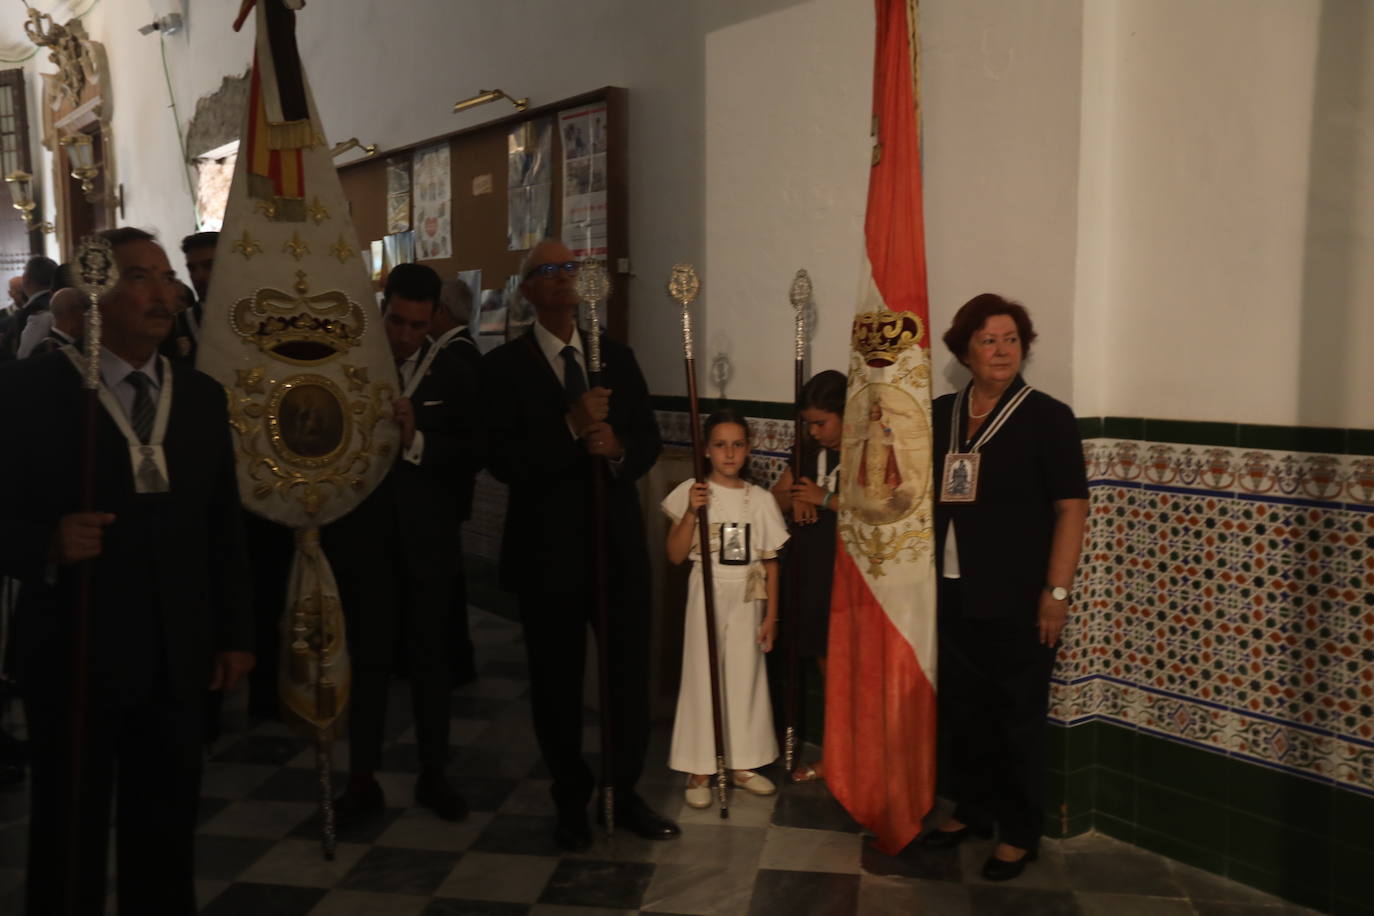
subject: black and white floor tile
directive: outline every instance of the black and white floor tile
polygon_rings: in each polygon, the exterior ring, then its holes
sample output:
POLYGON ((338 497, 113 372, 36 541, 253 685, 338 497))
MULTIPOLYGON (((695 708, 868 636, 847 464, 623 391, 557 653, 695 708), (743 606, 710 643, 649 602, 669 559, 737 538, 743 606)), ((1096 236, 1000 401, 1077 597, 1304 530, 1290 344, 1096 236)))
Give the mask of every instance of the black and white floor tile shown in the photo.
MULTIPOLYGON (((316 763, 311 745, 276 723, 250 723, 236 707, 205 771, 197 849, 197 882, 203 913, 220 916, 591 916, 644 913, 665 916, 992 914, 1274 915, 1306 912, 1241 886, 1096 835, 1045 843, 1040 861, 1011 883, 989 885, 978 874, 991 840, 948 851, 907 850, 894 858, 877 853, 821 784, 785 787, 771 799, 734 793, 729 820, 684 806, 679 775, 666 770, 667 727, 658 727, 641 793, 652 806, 678 820, 684 833, 678 841, 652 842, 621 832, 583 854, 565 855, 551 842, 554 813, 530 724, 523 651, 518 624, 474 609, 472 620, 481 673, 477 682, 454 693, 452 719, 452 775, 473 810, 464 823, 448 824, 412 804, 417 761, 406 684, 395 685, 381 782, 389 805, 381 819, 341 833, 335 860, 324 861, 318 840, 316 763)), ((0 913, 21 913, 27 807, 26 788, 0 789, 0 913)), ((339 746, 334 764, 339 784, 347 769, 347 749, 339 746)), ((594 717, 588 716, 587 747, 596 747, 594 717)))

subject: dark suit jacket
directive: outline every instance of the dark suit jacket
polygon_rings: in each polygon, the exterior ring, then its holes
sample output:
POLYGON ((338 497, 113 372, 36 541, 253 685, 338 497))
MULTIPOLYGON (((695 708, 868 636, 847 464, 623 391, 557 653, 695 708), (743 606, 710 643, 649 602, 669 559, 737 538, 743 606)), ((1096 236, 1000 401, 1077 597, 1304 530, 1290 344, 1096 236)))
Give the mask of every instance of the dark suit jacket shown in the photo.
MULTIPOLYGON (((191 368, 173 367, 173 399, 165 441, 170 494, 135 494, 128 445, 102 406, 97 411, 95 507, 117 517, 104 531, 103 554, 94 560, 90 617, 91 689, 140 695, 152 687, 171 687, 175 695, 197 706, 209 681, 214 653, 229 650, 252 651, 249 584, 242 535, 241 516, 224 392, 219 383, 191 368)), ((0 569, 23 582, 15 632, 20 679, 43 680, 55 670, 67 672, 77 567, 58 567, 56 585, 47 584, 48 550, 60 516, 80 510, 79 480, 85 395, 77 372, 65 354, 53 353, 0 368, 0 425, 7 443, 0 451, 0 479, 22 483, 0 508, 0 569)))
MULTIPOLYGON (((933 402, 933 421, 936 555, 939 572, 943 574, 944 547, 949 520, 953 520, 956 534, 963 616, 1035 619, 1040 593, 1044 586, 1055 520, 1054 502, 1061 499, 1089 498, 1081 440, 1071 408, 1038 390, 1031 392, 1010 419, 980 451, 982 455, 976 504, 940 506, 938 500, 950 438, 950 422, 956 395, 946 394, 933 402)), ((1018 376, 983 424, 990 424, 1025 382, 1018 376)), ((967 437, 967 417, 961 418, 959 438, 967 437)))
MULTIPOLYGON (((341 556, 339 562, 354 561, 351 555, 382 537, 401 537, 408 552, 418 552, 438 563, 457 563, 458 519, 463 477, 478 461, 480 436, 475 417, 474 377, 471 369, 447 349, 439 352, 411 397, 418 431, 423 432, 424 448, 419 465, 400 458, 400 448, 388 474, 361 505, 329 527, 336 530, 329 538, 350 560, 341 556)), ((427 340, 417 359, 422 362, 430 345, 427 340)), ((366 556, 358 556, 356 562, 366 562, 366 556)))
POLYGON ((50 290, 36 294, 32 300, 10 314, 4 324, 3 330, 0 330, 0 359, 11 360, 17 357, 20 340, 24 329, 32 316, 48 309, 52 293, 50 290))
MULTIPOLYGON (((466 366, 471 373, 474 386, 478 375, 481 353, 468 329, 465 328, 447 340, 444 348, 466 366)), ((465 470, 459 482, 458 505, 458 520, 467 521, 471 516, 475 478, 482 465, 480 458, 465 470)), ((474 409, 469 415, 475 420, 475 404, 474 409)))
MULTIPOLYGON (((521 592, 533 586, 547 592, 573 591, 590 587, 593 534, 592 506, 594 463, 580 440, 572 436, 565 419, 568 407, 561 379, 555 376, 531 330, 483 357, 479 382, 487 438, 488 465, 494 476, 510 487, 500 566, 502 588, 521 592)), ((662 447, 647 388, 631 348, 603 336, 603 385, 612 390, 608 420, 625 448, 624 459, 608 483, 609 567, 612 579, 647 580, 648 558, 636 481, 652 467, 662 447)))

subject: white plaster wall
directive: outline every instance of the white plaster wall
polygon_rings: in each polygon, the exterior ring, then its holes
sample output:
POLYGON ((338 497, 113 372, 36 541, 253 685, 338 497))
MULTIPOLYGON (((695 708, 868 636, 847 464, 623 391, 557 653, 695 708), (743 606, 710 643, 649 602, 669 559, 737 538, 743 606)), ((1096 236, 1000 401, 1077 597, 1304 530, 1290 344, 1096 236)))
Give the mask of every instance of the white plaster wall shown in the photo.
POLYGON ((1374 335, 1371 181, 1374 171, 1368 142, 1374 96, 1374 73, 1365 62, 1374 51, 1374 11, 1368 3, 1311 0, 1117 0, 1111 39, 1115 115, 1111 124, 1110 214, 1105 221, 1112 247, 1102 323, 1104 414, 1327 426, 1374 426, 1374 368, 1363 354, 1374 335))
POLYGON ((922 19, 926 221, 936 394, 963 383, 968 376, 939 341, 959 306, 981 292, 997 292, 1028 307, 1040 336, 1025 371, 1029 382, 1072 405, 1078 397, 1073 370, 1075 263, 1077 243, 1082 0, 932 0, 921 4, 922 19))

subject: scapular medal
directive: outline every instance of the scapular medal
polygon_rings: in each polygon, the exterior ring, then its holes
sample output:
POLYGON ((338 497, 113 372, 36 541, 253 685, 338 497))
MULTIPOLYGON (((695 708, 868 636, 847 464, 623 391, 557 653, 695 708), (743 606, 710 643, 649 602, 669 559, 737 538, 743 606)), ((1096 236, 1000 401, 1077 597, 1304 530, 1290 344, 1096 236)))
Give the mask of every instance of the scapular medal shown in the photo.
POLYGON ((142 445, 130 448, 132 463, 135 468, 135 491, 140 494, 167 493, 170 489, 164 469, 165 457, 162 446, 142 445))
POLYGON ((966 505, 975 503, 977 498, 981 458, 980 450, 1002 427, 1033 389, 1029 384, 1019 390, 1005 406, 981 431, 966 453, 958 451, 960 421, 972 383, 958 394, 951 416, 950 448, 946 457, 941 484, 940 503, 966 505))
POLYGON ((750 561, 750 525, 746 523, 725 522, 720 525, 720 541, 719 562, 723 565, 748 565, 750 561))

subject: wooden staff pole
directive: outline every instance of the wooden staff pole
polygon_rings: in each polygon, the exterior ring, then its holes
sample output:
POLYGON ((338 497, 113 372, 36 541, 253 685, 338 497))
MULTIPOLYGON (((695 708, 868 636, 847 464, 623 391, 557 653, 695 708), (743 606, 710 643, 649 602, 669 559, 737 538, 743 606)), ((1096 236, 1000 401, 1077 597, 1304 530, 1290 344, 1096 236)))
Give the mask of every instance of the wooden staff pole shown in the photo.
MULTIPOLYGON (((614 832, 614 793, 613 734, 608 650, 609 640, 609 594, 608 493, 609 467, 605 456, 597 456, 594 461, 593 480, 593 562, 599 695, 599 722, 601 761, 601 805, 605 832, 609 838, 614 832)), ((588 366, 589 387, 596 388, 602 384, 601 334, 598 305, 610 296, 610 280, 602 264, 590 256, 581 265, 576 282, 577 294, 587 304, 589 313, 588 366)))
MULTIPOLYGON (((797 757, 797 721, 800 665, 799 642, 801 623, 801 565, 794 552, 789 568, 790 599, 787 614, 788 671, 785 700, 784 763, 788 776, 793 772, 797 757)), ((795 311, 794 368, 794 444, 790 467, 794 484, 800 481, 802 472, 801 454, 805 437, 805 429, 801 414, 801 396, 805 381, 806 307, 811 297, 811 282, 806 271, 802 269, 797 272, 789 292, 789 299, 795 311)))
MULTIPOLYGON (((86 885, 85 877, 80 875, 80 850, 83 834, 81 822, 82 796, 85 779, 85 744, 88 713, 89 623, 92 588, 93 560, 85 560, 78 566, 73 611, 72 669, 70 714, 71 778, 67 831, 67 869, 64 905, 68 915, 80 912, 79 890, 86 885)), ((82 382, 82 447, 79 488, 81 511, 96 511, 95 480, 97 424, 99 411, 100 361, 102 330, 99 301, 112 287, 115 274, 113 251, 108 242, 99 236, 90 236, 83 240, 78 255, 80 288, 89 298, 84 334, 85 357, 82 382)), ((98 879, 103 880, 104 862, 100 862, 98 879)))
MULTIPOLYGON (((717 797, 721 819, 728 818, 727 782, 724 749, 724 729, 715 607, 710 546, 710 530, 707 505, 698 510, 698 535, 709 665, 717 780, 717 797)), ((692 265, 680 264, 674 266, 668 292, 682 306, 682 324, 685 368, 690 408, 690 423, 694 477, 698 483, 707 481, 694 358, 690 306, 699 292, 700 282, 692 265)))

